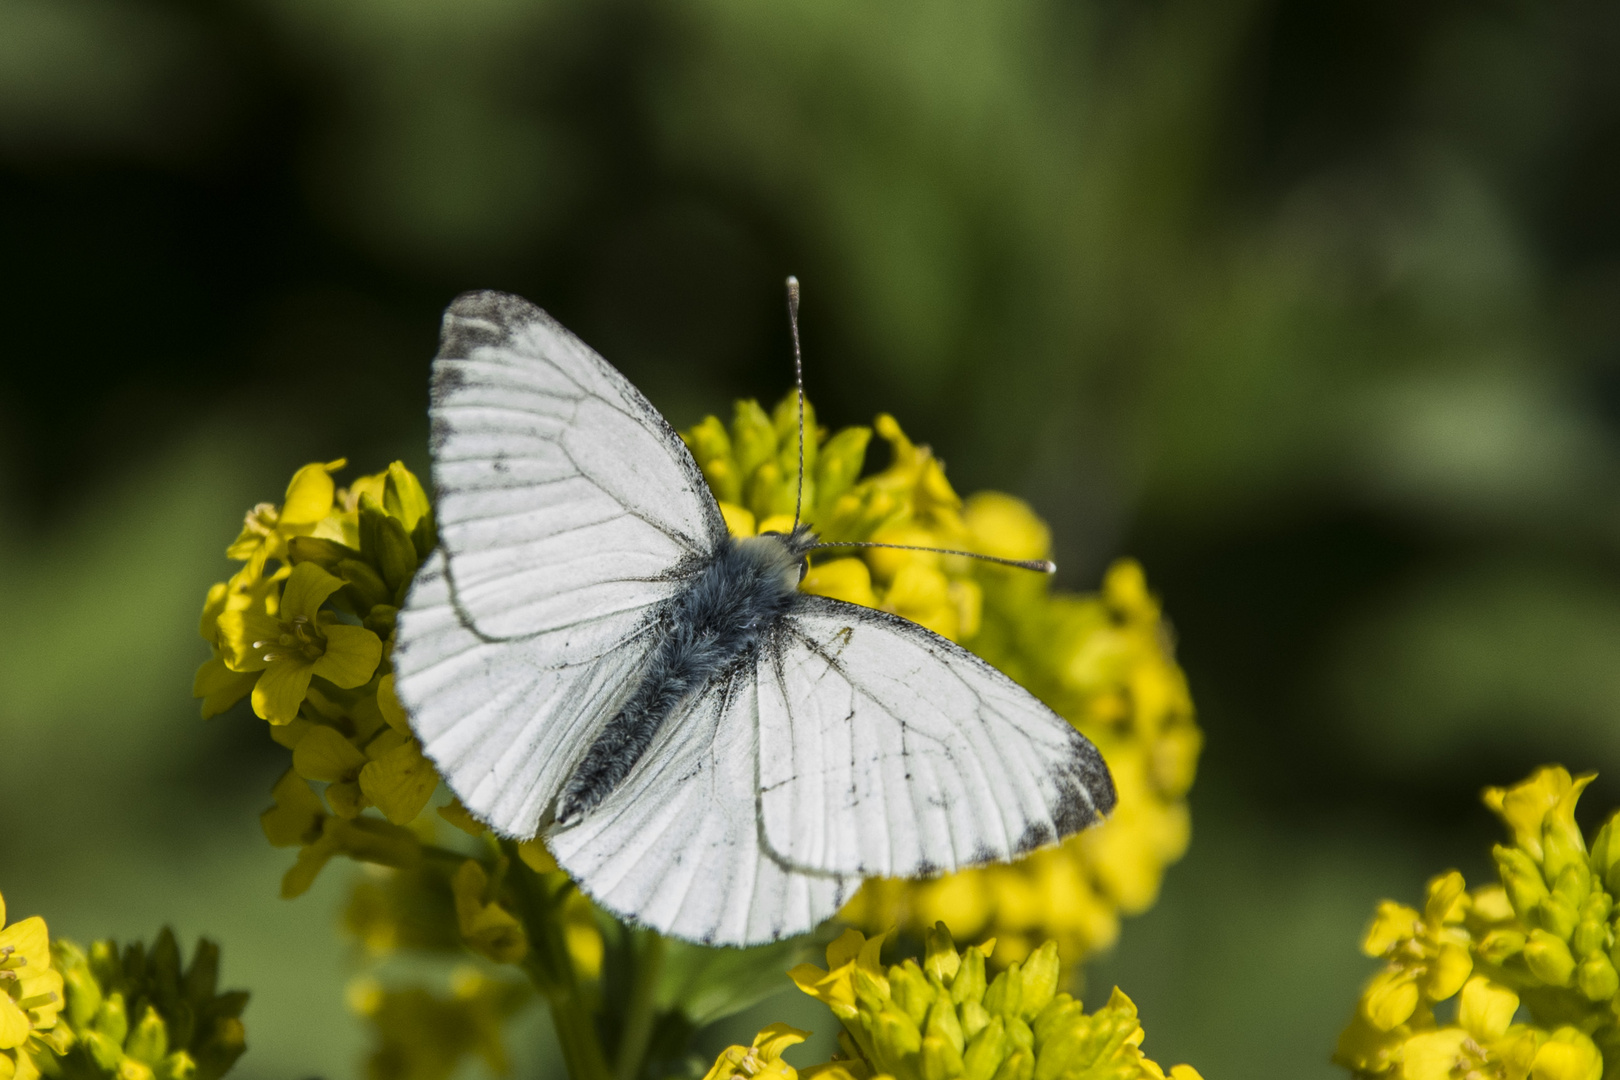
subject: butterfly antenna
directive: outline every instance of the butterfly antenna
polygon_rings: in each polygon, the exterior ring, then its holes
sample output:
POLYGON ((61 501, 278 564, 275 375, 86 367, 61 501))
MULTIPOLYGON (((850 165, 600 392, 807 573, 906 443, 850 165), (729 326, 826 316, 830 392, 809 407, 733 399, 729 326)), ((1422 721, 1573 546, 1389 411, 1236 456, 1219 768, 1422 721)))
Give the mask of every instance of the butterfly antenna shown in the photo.
POLYGON ((797 277, 790 275, 786 281, 795 366, 795 381, 797 397, 798 441, 798 468, 794 522, 794 530, 798 528, 801 517, 804 480, 805 440, 805 399, 802 375, 802 354, 798 322, 800 287, 797 277))
POLYGON ((1049 574, 1055 573, 1056 564, 1048 560, 1018 560, 999 557, 973 552, 917 546, 869 542, 822 542, 814 545, 810 550, 830 548, 881 548, 967 557, 998 564, 1049 574))

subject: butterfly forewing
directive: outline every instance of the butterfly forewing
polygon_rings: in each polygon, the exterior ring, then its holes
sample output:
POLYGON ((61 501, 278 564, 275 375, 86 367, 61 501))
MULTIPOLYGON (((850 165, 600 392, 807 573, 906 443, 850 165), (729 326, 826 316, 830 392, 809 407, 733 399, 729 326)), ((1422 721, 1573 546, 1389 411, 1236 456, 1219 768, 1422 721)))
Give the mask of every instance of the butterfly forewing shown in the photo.
POLYGON ((804 597, 759 660, 760 815, 767 852, 793 868, 847 875, 912 877, 1010 858, 1080 830, 1113 807, 1112 781, 1095 748, 1031 694, 969 652, 922 627, 886 613, 823 598, 804 597))
POLYGON ((518 298, 495 293, 471 293, 459 298, 445 315, 442 347, 434 367, 432 422, 438 523, 456 605, 472 629, 487 637, 505 638, 545 632, 608 614, 643 609, 671 596, 681 585, 680 568, 709 555, 724 535, 723 520, 690 455, 660 415, 625 378, 538 308, 518 298))
POLYGON ((487 292, 462 295, 446 312, 433 386, 434 477, 441 548, 420 572, 402 613, 395 657, 398 690, 424 747, 454 792, 472 812, 506 835, 533 836, 578 759, 637 682, 650 645, 650 622, 658 606, 683 586, 683 568, 706 557, 724 535, 723 521, 687 449, 643 396, 621 375, 538 308, 516 297, 487 292))

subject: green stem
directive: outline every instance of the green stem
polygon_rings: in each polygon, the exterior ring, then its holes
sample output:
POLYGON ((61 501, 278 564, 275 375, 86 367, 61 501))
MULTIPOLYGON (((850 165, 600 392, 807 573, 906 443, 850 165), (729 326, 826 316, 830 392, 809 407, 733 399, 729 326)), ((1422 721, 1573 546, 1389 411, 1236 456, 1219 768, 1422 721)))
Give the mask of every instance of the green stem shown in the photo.
POLYGON ((555 996, 548 999, 554 1025, 570 1080, 613 1080, 613 1075, 600 1042, 591 1012, 576 991, 555 996))
POLYGON ((547 1002, 570 1080, 615 1080, 604 1050, 587 990, 574 967, 562 921, 562 910, 573 887, 565 874, 536 872, 520 860, 514 843, 503 840, 492 848, 508 870, 503 882, 515 897, 517 912, 528 934, 530 950, 522 966, 547 1002))
POLYGON ((655 1001, 665 950, 664 938, 652 931, 631 931, 640 939, 630 999, 627 1005, 615 1073, 615 1080, 638 1080, 655 1025, 655 1001))

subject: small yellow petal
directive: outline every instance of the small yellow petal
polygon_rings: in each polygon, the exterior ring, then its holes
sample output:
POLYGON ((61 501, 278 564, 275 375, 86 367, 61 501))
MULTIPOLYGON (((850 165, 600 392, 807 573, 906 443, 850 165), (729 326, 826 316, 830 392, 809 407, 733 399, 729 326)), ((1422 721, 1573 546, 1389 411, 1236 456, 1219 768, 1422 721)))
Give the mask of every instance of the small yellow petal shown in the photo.
POLYGON ((375 672, 382 655, 382 641, 376 634, 367 629, 340 623, 322 623, 322 630, 327 639, 326 650, 313 664, 313 673, 344 689, 358 687, 369 681, 375 672))
POLYGON ((1472 970, 1472 959, 1467 949, 1461 945, 1448 942, 1442 946, 1437 957, 1431 964, 1424 989, 1426 996, 1432 1001, 1444 1000, 1455 994, 1464 984, 1472 970))
POLYGON ((826 955, 829 970, 833 970, 857 959, 866 943, 866 936, 854 928, 846 928, 840 936, 827 946, 826 955))
POLYGON ((293 765, 299 775, 309 780, 337 782, 353 779, 367 763, 366 755, 335 729, 316 724, 299 743, 293 753, 293 765))
POLYGON ((285 584, 278 613, 280 620, 291 621, 301 617, 314 621, 321 605, 334 593, 344 585, 343 581, 311 561, 296 565, 285 584))
POLYGON ((409 734, 410 730, 408 717, 397 695, 395 688, 395 674, 389 673, 379 680, 377 695, 378 708, 387 724, 396 731, 409 734))
POLYGON ((1468 1037, 1466 1032, 1456 1027, 1416 1034, 1405 1043, 1401 1075, 1404 1080, 1451 1080, 1464 1042, 1468 1037))
POLYGON ((258 672, 233 672, 222 657, 216 657, 200 666, 194 678, 193 696, 202 699, 201 709, 202 717, 207 719, 226 711, 249 694, 258 678, 258 672))
POLYGON ((1506 1032, 1519 1005, 1519 997, 1511 990, 1495 985, 1483 976, 1474 976, 1468 980, 1461 993, 1457 1023, 1479 1042, 1486 1043, 1498 1039, 1506 1032))
POLYGON ((279 521, 284 525, 310 525, 327 516, 333 509, 335 486, 330 473, 346 465, 346 458, 327 463, 313 463, 300 468, 289 483, 279 521))
POLYGON ((320 826, 326 812, 320 799, 295 769, 289 769, 272 789, 273 806, 261 814, 261 825, 272 846, 282 847, 312 843, 320 834, 320 826))
POLYGON ((1415 909, 1388 900, 1381 902, 1365 935, 1362 947, 1364 954, 1373 957, 1383 956, 1398 944, 1417 935, 1420 930, 1420 916, 1415 909))
POLYGON ((44 920, 37 915, 9 925, 0 931, 0 949, 9 949, 13 958, 25 961, 25 966, 45 968, 50 966, 50 953, 48 929, 44 920))
POLYGON ((358 783, 366 795, 393 824, 406 824, 415 819, 426 805, 438 783, 438 776, 432 765, 422 754, 420 745, 414 738, 361 767, 358 783))
POLYGON ((769 1025, 758 1032, 752 1044, 768 1062, 778 1059, 787 1048, 805 1041, 812 1033, 778 1022, 769 1025))
POLYGON ((26 1014, 5 993, 0 993, 0 1051, 8 1050, 23 1045, 33 1028, 26 1014))
POLYGON ((1405 972, 1387 971, 1374 977, 1363 996, 1362 1007, 1367 1018, 1380 1030, 1390 1031, 1410 1018, 1420 1001, 1419 989, 1414 980, 1405 972))

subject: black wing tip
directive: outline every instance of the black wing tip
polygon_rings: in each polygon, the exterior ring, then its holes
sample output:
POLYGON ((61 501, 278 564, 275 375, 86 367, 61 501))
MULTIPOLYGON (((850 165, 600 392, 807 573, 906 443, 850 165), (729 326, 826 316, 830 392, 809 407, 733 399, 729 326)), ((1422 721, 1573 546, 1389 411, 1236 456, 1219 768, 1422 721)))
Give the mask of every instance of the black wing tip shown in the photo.
POLYGON ((537 320, 552 321, 543 309, 520 296, 495 290, 475 290, 462 293, 445 309, 442 322, 439 358, 444 359, 463 359, 477 346, 502 344, 510 339, 514 327, 537 320))
POLYGON ((1051 818, 1057 827, 1059 840, 1102 821, 1117 805, 1117 792, 1109 768, 1094 744, 1076 731, 1074 735, 1074 756, 1069 769, 1059 776, 1058 798, 1051 818))

